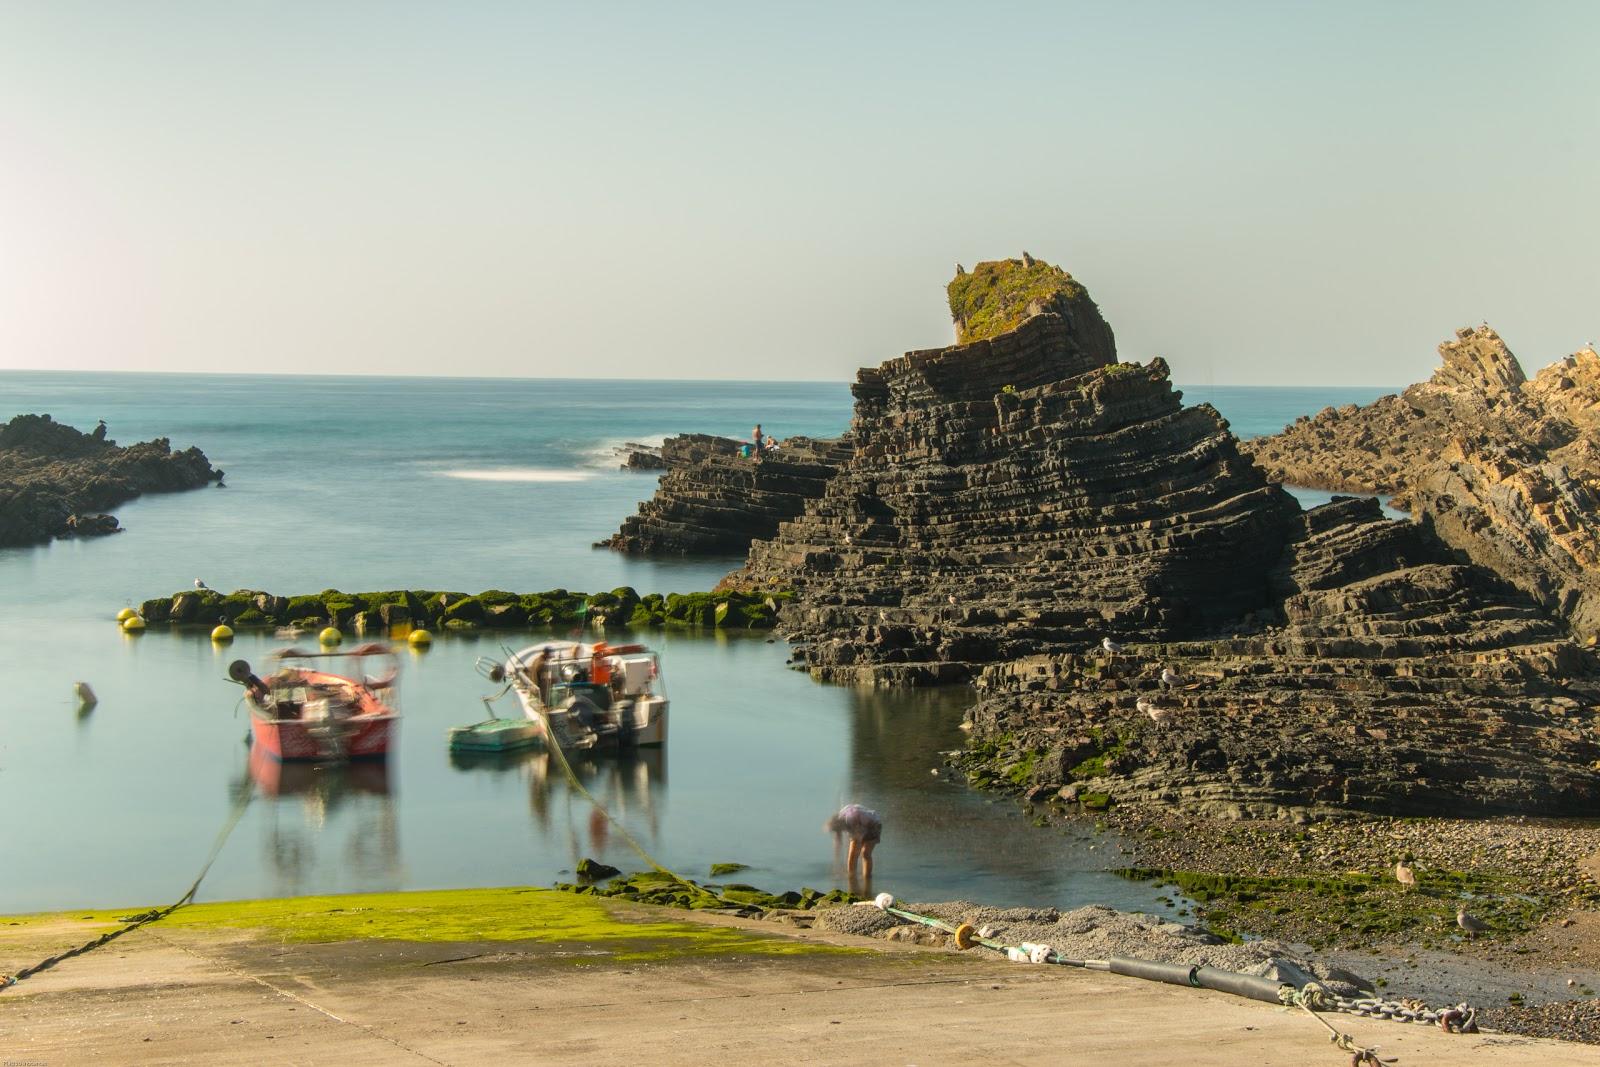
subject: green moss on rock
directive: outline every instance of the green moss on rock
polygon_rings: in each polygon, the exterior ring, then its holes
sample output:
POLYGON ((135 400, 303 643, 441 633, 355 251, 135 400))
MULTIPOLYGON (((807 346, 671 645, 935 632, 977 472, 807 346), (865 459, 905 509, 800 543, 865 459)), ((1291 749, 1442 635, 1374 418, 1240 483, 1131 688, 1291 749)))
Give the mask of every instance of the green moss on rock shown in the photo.
POLYGON ((970 273, 958 274, 947 287, 950 311, 956 324, 960 344, 991 338, 1015 328, 1029 317, 1080 298, 1084 293, 1084 288, 1062 269, 1037 260, 1009 259, 979 263, 970 273))

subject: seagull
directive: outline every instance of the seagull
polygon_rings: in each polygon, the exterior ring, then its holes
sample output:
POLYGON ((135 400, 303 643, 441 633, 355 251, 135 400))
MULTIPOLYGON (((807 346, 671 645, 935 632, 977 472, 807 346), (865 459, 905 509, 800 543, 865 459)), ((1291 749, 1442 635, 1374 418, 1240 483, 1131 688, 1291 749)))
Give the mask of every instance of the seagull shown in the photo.
POLYGON ((1470 940, 1475 940, 1476 934, 1488 931, 1488 926, 1480 920, 1466 912, 1464 906, 1458 906, 1456 921, 1459 928, 1466 932, 1470 940))
POLYGON ((206 590, 209 588, 200 578, 195 578, 193 583, 196 590, 206 590))
POLYGON ((1141 699, 1136 702, 1136 709, 1148 716, 1153 722, 1162 723, 1171 718, 1175 709, 1159 707, 1145 700, 1141 699))
POLYGON ((1114 654, 1119 653, 1123 650, 1123 646, 1106 636, 1102 641, 1102 647, 1106 652, 1114 654))
POLYGON ((79 681, 74 683, 74 691, 81 709, 93 708, 97 703, 97 698, 92 689, 86 682, 79 681))
POLYGON ((1172 687, 1181 683, 1181 676, 1179 675, 1169 667, 1164 667, 1160 677, 1162 685, 1168 687, 1172 687))
POLYGON ((948 603, 953 606, 957 605, 959 599, 953 594, 948 596, 948 603))
POLYGON ((1407 890, 1415 888, 1417 881, 1414 868, 1407 862, 1411 857, 1405 857, 1396 863, 1394 871, 1397 881, 1407 890))

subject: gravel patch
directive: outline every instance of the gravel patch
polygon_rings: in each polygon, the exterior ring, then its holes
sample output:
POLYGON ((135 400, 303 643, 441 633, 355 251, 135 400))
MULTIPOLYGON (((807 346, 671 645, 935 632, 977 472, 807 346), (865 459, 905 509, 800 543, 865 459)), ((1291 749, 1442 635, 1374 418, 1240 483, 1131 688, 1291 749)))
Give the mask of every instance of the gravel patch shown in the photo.
MULTIPOLYGON (((958 924, 965 921, 977 928, 990 927, 994 939, 1013 946, 1023 941, 1049 945, 1057 955, 1073 959, 1105 960, 1113 956, 1212 967, 1256 975, 1269 975, 1276 964, 1287 963, 1315 976, 1336 993, 1352 997, 1373 984, 1359 976, 1298 955, 1287 945, 1270 939, 1231 944, 1199 929, 1147 915, 1121 912, 1097 904, 1063 912, 1054 909, 996 908, 964 901, 937 903, 905 903, 903 909, 958 924)), ((815 923, 816 928, 867 936, 892 937, 907 926, 906 921, 874 907, 850 906, 818 911, 815 923)), ((949 938, 921 928, 907 931, 905 939, 954 948, 949 938)))

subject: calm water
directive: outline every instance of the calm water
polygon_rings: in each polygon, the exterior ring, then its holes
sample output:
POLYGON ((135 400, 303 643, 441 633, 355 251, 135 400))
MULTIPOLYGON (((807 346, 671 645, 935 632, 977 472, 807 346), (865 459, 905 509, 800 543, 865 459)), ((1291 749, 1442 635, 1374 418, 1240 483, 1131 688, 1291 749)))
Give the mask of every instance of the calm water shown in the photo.
MULTIPOLYGON (((222 652, 198 636, 123 637, 110 620, 118 608, 204 580, 213 587, 301 591, 400 587, 684 591, 710 588, 737 560, 642 563, 591 548, 654 490, 654 476, 616 471, 612 447, 689 431, 745 436, 755 420, 777 435, 839 433, 849 420, 848 388, 818 384, 282 378, 0 372, 0 419, 31 410, 86 428, 103 418, 121 442, 166 435, 179 447, 197 443, 227 475, 228 489, 149 497, 117 510, 128 532, 109 539, 0 551, 0 809, 8 814, 0 845, 0 911, 165 902, 183 892, 251 769, 237 689, 222 678, 229 658, 259 659, 280 641, 246 635, 222 652), (96 688, 101 705, 78 717, 70 689, 79 678, 96 688)), ((1094 834, 1035 830, 1015 804, 977 794, 930 772, 957 745, 965 691, 885 694, 819 685, 784 667, 786 647, 761 639, 649 635, 662 650, 672 702, 671 744, 659 755, 581 765, 586 784, 660 860, 692 877, 719 860, 752 864, 746 879, 775 889, 836 884, 839 872, 821 820, 852 799, 883 811, 888 828, 878 854, 879 886, 906 896, 1150 907, 1154 891, 1099 873, 1116 845, 1094 834)), ((499 652, 499 637, 441 639, 428 654, 405 656, 399 743, 386 768, 257 770, 258 794, 202 889, 201 899, 364 890, 552 882, 584 855, 633 868, 633 854, 537 754, 499 761, 451 761, 445 730, 480 717, 487 684, 470 669, 475 657, 499 652)), ((1243 435, 1270 431, 1330 403, 1369 402, 1380 390, 1190 389, 1188 400, 1213 402, 1243 435)))

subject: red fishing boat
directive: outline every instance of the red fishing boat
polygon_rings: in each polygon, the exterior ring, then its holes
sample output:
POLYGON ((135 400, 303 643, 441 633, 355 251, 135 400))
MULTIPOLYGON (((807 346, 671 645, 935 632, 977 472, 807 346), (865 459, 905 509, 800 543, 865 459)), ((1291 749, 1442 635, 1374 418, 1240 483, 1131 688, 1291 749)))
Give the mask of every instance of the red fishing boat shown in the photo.
POLYGON ((247 661, 235 660, 229 667, 229 678, 244 687, 251 712, 252 738, 256 748, 279 760, 331 762, 386 757, 398 718, 395 689, 399 666, 392 649, 380 644, 367 644, 346 652, 308 652, 292 648, 273 653, 279 668, 264 680, 255 675, 247 661), (355 677, 346 677, 321 668, 343 658, 355 667, 355 677))

